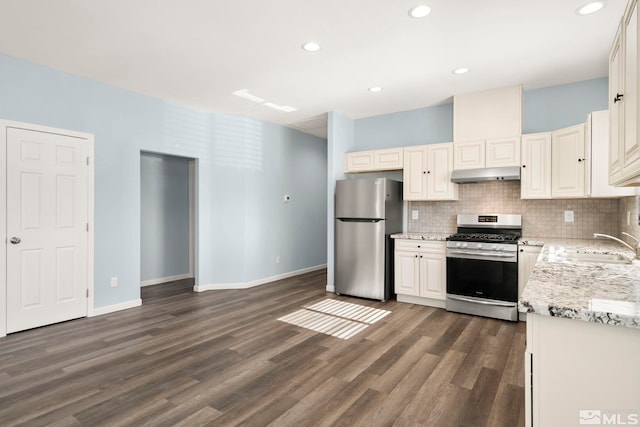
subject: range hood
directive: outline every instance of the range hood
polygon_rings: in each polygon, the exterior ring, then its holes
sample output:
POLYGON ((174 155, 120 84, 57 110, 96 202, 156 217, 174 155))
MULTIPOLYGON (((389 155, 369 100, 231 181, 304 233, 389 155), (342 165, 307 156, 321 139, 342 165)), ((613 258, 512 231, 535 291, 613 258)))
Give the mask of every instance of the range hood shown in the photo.
POLYGON ((514 166, 510 167, 501 167, 472 169, 461 169, 452 171, 451 181, 455 183, 470 183, 501 180, 520 180, 520 173, 521 171, 519 166, 514 166))

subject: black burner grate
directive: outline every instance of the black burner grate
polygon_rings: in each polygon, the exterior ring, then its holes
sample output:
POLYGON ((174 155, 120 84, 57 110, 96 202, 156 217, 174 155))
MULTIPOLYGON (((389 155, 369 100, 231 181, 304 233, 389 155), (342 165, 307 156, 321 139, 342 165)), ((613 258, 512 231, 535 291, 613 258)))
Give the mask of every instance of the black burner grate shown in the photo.
POLYGON ((490 242, 511 243, 515 243, 519 238, 517 234, 507 233, 456 233, 450 236, 449 236, 447 240, 457 241, 480 242, 490 242))

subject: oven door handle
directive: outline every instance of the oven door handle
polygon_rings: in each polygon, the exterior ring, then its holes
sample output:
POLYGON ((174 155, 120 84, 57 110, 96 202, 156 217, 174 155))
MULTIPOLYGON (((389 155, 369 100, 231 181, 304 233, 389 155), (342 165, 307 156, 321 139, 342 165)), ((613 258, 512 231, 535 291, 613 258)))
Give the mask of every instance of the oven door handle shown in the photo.
POLYGON ((504 303, 493 301, 484 301, 479 299, 467 298, 459 296, 449 295, 448 293, 447 298, 454 300, 455 300, 474 303, 486 305, 500 306, 507 307, 512 307, 518 304, 506 302, 504 303))
POLYGON ((448 255, 472 255, 479 256, 496 257, 500 257, 509 258, 514 257, 518 254, 515 252, 507 252, 509 253, 501 252, 485 252, 465 251, 461 251, 449 250, 448 255))

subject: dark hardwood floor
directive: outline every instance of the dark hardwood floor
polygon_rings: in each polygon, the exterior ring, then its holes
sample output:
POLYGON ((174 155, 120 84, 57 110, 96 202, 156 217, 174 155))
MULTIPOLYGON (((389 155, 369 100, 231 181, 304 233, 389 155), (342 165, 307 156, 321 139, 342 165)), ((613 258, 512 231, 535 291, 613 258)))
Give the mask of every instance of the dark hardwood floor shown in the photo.
POLYGON ((98 317, 81 319, 0 337, 0 425, 113 426, 215 425, 274 426, 524 426, 524 324, 450 313, 440 309, 393 302, 384 303, 336 296, 325 292, 326 273, 319 271, 250 289, 191 293, 192 282, 184 281, 143 288, 143 306, 98 317), (281 322, 277 318, 328 297, 388 310, 393 312, 347 341, 281 322))

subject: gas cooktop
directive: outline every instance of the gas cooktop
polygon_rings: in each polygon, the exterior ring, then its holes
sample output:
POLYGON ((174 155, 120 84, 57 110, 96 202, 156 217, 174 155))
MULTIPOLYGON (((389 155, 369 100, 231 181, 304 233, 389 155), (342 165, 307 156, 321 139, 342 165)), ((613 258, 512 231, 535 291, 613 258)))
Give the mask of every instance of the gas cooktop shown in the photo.
POLYGON ((453 234, 447 238, 447 240, 454 241, 480 242, 497 243, 516 243, 519 238, 518 234, 508 233, 467 233, 463 232, 453 234))
POLYGON ((446 239, 450 241, 489 243, 496 243, 513 244, 517 242, 522 233, 522 219, 521 215, 504 214, 459 214, 457 217, 457 231, 446 239))

